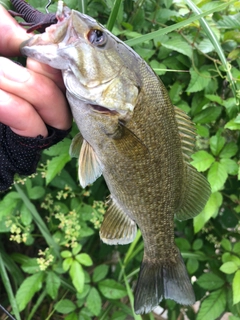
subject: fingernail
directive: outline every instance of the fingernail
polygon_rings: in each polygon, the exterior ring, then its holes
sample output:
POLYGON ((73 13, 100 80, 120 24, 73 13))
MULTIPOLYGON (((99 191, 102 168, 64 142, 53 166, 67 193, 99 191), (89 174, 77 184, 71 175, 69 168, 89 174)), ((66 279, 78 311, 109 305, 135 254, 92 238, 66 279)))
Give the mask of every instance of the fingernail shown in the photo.
POLYGON ((2 74, 4 77, 8 79, 13 81, 23 83, 21 82, 26 82, 30 77, 31 76, 29 72, 26 68, 22 67, 11 61, 7 59, 1 59, 0 64, 0 75, 2 74))
POLYGON ((4 91, 0 89, 0 103, 5 103, 11 99, 9 98, 11 98, 9 94, 4 91))

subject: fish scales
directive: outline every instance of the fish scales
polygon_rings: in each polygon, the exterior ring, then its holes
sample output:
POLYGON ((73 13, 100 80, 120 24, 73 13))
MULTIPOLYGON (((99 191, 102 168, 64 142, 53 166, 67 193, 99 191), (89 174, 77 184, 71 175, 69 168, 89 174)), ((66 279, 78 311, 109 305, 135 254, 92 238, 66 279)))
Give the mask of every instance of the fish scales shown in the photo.
POLYGON ((93 19, 63 6, 63 11, 57 14, 58 25, 48 28, 46 34, 35 36, 22 45, 23 54, 62 70, 68 100, 75 120, 80 131, 72 143, 70 152, 74 156, 79 156, 79 179, 82 187, 94 182, 102 173, 111 194, 108 207, 100 232, 101 239, 108 244, 125 244, 133 241, 136 234, 136 225, 140 228, 144 243, 144 254, 136 287, 134 308, 137 314, 147 313, 154 309, 164 297, 186 305, 194 304, 195 299, 193 289, 180 253, 174 242, 174 215, 181 220, 194 217, 203 209, 210 195, 210 188, 206 179, 193 168, 189 163, 195 139, 194 127, 187 115, 172 105, 165 87, 149 66, 132 50, 93 19))

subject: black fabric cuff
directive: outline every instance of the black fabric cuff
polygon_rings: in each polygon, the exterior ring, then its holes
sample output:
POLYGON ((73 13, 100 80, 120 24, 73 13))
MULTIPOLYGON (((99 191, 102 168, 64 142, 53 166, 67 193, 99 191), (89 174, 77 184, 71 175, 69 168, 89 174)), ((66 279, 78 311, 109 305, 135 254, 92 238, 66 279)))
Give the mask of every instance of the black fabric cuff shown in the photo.
POLYGON ((71 129, 67 130, 61 130, 47 125, 48 132, 48 136, 44 138, 40 135, 35 138, 30 137, 26 137, 20 136, 13 132, 9 127, 5 125, 0 123, 0 191, 3 191, 9 188, 13 181, 15 172, 21 175, 29 175, 35 172, 41 155, 41 151, 57 143, 65 138, 71 129))

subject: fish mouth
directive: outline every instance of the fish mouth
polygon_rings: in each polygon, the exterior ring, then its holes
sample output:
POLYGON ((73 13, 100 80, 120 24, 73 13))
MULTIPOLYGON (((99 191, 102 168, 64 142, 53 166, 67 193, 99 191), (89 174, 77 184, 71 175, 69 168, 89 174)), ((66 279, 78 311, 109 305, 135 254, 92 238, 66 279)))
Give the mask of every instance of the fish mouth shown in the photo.
POLYGON ((100 105, 90 104, 91 108, 96 112, 101 114, 110 115, 115 115, 119 114, 116 110, 112 110, 107 108, 100 105))

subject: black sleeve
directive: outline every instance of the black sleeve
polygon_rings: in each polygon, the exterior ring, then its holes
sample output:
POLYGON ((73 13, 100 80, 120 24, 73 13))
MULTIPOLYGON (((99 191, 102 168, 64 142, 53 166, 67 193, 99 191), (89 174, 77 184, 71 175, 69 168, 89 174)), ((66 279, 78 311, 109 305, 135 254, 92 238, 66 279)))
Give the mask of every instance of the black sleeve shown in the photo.
POLYGON ((41 152, 44 149, 48 148, 53 145, 65 138, 71 129, 67 130, 61 130, 48 126, 48 137, 44 138, 40 135, 35 138, 27 137, 20 136, 16 134, 7 126, 1 123, 0 124, 0 192, 8 189, 12 183, 14 178, 15 173, 22 175, 29 175, 35 172, 37 167, 38 161, 40 160, 41 152))

